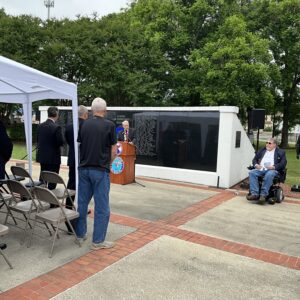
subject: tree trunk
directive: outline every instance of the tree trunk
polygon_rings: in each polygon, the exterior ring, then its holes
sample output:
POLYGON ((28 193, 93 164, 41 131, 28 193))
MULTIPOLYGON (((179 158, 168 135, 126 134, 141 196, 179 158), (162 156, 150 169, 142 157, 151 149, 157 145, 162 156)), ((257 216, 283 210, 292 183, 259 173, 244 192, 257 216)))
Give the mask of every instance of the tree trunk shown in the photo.
POLYGON ((290 103, 288 98, 286 97, 284 97, 284 101, 283 116, 283 122, 281 138, 281 142, 280 147, 285 149, 288 148, 288 141, 289 123, 289 110, 290 103))

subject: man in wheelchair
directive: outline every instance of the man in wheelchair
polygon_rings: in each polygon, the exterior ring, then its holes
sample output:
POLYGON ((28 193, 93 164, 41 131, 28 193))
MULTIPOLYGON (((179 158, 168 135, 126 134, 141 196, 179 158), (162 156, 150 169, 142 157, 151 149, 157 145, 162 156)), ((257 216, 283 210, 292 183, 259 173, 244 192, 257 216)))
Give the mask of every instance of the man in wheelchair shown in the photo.
MULTIPOLYGON (((247 200, 251 201, 257 199, 259 204, 264 204, 269 198, 269 194, 271 186, 272 188, 274 178, 277 179, 277 183, 284 181, 285 174, 285 170, 287 162, 285 152, 284 150, 278 148, 277 142, 274 138, 271 138, 266 142, 266 146, 258 151, 255 156, 252 162, 253 166, 249 172, 249 176, 250 192, 247 196, 247 200)), ((272 204, 274 203, 272 199, 268 201, 272 204)), ((281 192, 282 195, 282 189, 281 192)))

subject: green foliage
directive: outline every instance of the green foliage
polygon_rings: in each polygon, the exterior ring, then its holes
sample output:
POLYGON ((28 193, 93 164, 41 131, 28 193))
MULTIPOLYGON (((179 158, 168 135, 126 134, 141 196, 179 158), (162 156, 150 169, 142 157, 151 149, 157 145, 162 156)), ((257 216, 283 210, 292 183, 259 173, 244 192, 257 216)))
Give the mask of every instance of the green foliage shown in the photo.
MULTIPOLYGON (((20 142, 24 142, 26 141, 25 132, 24 123, 16 123, 9 126, 8 127, 8 133, 11 139, 15 142, 15 141, 20 142)), ((37 130, 37 124, 32 124, 32 138, 34 143, 36 142, 37 130)))
MULTIPOLYGON (((78 84, 79 103, 89 106, 96 95, 107 99, 109 106, 188 106, 211 105, 234 105, 240 107, 240 118, 244 119, 248 107, 265 108, 274 118, 276 126, 283 120, 283 145, 289 128, 300 121, 300 98, 299 93, 300 73, 300 0, 134 0, 122 13, 109 15, 100 19, 95 14, 92 18, 80 17, 76 20, 67 19, 43 21, 29 16, 10 16, 0 9, 0 54, 53 75, 78 84)), ((0 105, 0 118, 6 118, 19 107, 11 105, 0 105)), ((71 105, 64 98, 59 101, 49 100, 32 104, 34 109, 41 105, 71 105)))
POLYGON ((267 40, 262 39, 248 31, 245 21, 239 16, 231 16, 226 19, 224 23, 215 34, 202 48, 192 51, 190 58, 191 66, 197 71, 200 78, 197 88, 205 105, 233 105, 241 108, 252 107, 272 107, 273 97, 268 87, 271 79, 269 66, 270 58, 268 51, 268 44, 267 40))
POLYGON ((274 113, 278 112, 283 113, 282 146, 286 147, 288 143, 288 131, 299 119, 300 112, 299 108, 300 100, 300 61, 299 57, 300 49, 300 0, 283 0, 279 1, 273 0, 255 0, 251 5, 247 14, 247 18, 249 26, 252 30, 269 39, 269 48, 273 58, 273 62, 280 71, 279 76, 276 75, 272 83, 273 92, 276 98, 276 104, 274 107, 274 113))

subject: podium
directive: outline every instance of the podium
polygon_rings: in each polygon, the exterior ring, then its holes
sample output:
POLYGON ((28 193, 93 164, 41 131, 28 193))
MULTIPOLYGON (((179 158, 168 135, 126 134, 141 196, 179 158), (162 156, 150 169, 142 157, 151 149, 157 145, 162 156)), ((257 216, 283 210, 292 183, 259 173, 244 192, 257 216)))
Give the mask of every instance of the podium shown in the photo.
POLYGON ((126 142, 117 142, 117 154, 118 154, 112 163, 110 175, 110 179, 111 183, 120 184, 124 185, 135 182, 135 167, 136 151, 135 146, 126 142))

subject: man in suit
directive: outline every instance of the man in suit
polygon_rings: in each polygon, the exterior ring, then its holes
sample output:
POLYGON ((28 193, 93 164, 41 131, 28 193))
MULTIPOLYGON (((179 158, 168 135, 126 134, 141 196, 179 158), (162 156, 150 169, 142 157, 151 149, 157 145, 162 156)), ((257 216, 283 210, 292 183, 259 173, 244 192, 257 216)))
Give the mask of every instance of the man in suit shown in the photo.
POLYGON ((285 152, 284 150, 278 148, 277 142, 274 138, 270 138, 266 143, 266 146, 258 151, 255 156, 253 160, 253 164, 254 168, 249 173, 250 189, 250 193, 247 197, 248 201, 254 200, 258 200, 259 204, 264 204, 269 193, 269 190, 273 182, 274 177, 277 175, 281 175, 285 170, 287 162, 285 152), (263 176, 263 180, 260 192, 259 187, 258 178, 263 176))
POLYGON ((135 144, 135 134, 134 129, 130 128, 129 127, 129 122, 126 120, 122 122, 122 124, 123 130, 118 133, 117 140, 120 141, 126 141, 132 144, 135 144))
MULTIPOLYGON (((44 122, 39 125, 37 132, 37 161, 40 163, 41 171, 49 171, 59 173, 60 166, 61 162, 61 157, 60 148, 64 143, 62 132, 62 127, 55 123, 59 117, 58 107, 49 107, 47 113, 48 111, 48 119, 44 122)), ((49 189, 55 189, 57 184, 50 184, 48 186, 49 189)))
MULTIPOLYGON (((73 124, 70 124, 66 126, 65 135, 65 139, 69 147, 67 164, 69 167, 69 176, 67 186, 68 189, 72 190, 76 190, 76 175, 75 158, 74 141, 74 137, 73 124)), ((88 119, 88 110, 85 106, 81 105, 78 108, 79 132, 80 130, 82 125, 85 120, 88 119)), ((71 208, 72 210, 73 206, 74 199, 67 198, 66 201, 66 207, 71 208)), ((72 230, 67 222, 66 221, 66 225, 69 233, 73 233, 72 230)), ((71 221, 72 226, 75 228, 76 224, 76 219, 71 221)))
POLYGON ((10 139, 7 134, 6 129, 3 123, 0 120, 0 179, 4 179, 5 177, 5 165, 7 161, 9 161, 10 158, 12 154, 13 146, 13 145, 10 139))
MULTIPOLYGON (((76 190, 76 183, 75 179, 76 179, 75 173, 76 175, 75 164, 75 158, 74 141, 74 137, 73 124, 70 124, 66 126, 65 135, 65 139, 69 147, 67 164, 69 167, 69 177, 67 187, 69 189, 76 190)), ((88 119, 88 110, 85 106, 81 105, 78 108, 79 132, 80 130, 82 125, 85 120, 88 119)))

